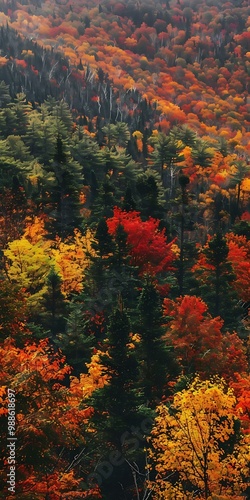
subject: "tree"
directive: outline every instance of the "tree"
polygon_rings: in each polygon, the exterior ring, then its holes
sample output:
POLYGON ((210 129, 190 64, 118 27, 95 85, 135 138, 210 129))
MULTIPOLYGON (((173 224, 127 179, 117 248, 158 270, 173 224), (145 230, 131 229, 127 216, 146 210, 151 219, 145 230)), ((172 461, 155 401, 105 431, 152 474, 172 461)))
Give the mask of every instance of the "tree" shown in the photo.
POLYGON ((43 120, 42 113, 35 112, 29 115, 29 120, 27 126, 27 131, 24 137, 25 144, 29 146, 31 154, 33 154, 41 164, 45 165, 45 166, 50 164, 55 154, 56 148, 56 136, 58 131, 54 122, 52 118, 46 115, 43 120))
POLYGON ((229 380, 233 380, 235 372, 247 371, 247 362, 242 342, 236 333, 232 334, 222 332, 223 322, 219 317, 214 318, 209 314, 207 305, 198 297, 185 295, 179 298, 174 301, 168 298, 164 299, 163 306, 164 315, 167 317, 168 321, 164 338, 167 344, 174 346, 177 358, 183 370, 184 375, 189 376, 193 374, 198 373, 200 377, 205 378, 217 374, 229 380))
POLYGON ((47 227, 49 234, 53 236, 66 237, 73 234, 75 229, 80 228, 82 220, 80 213, 80 189, 83 182, 80 165, 72 160, 61 137, 58 136, 55 156, 54 160, 48 170, 53 173, 54 179, 54 183, 51 185, 49 195, 46 204, 46 212, 48 213, 49 221, 47 227))
POLYGON ((214 152, 207 142, 200 139, 197 139, 196 143, 192 150, 191 155, 192 158, 197 170, 197 175, 199 182, 197 185, 197 191, 203 192, 207 189, 208 185, 208 181, 210 172, 209 167, 211 167, 214 154, 214 152))
POLYGON ((238 306, 238 297, 236 291, 232 288, 236 277, 233 272, 232 266, 228 259, 229 250, 226 239, 218 232, 214 237, 210 238, 207 244, 201 251, 197 262, 193 268, 199 283, 199 294, 208 305, 210 313, 214 316, 220 315, 224 321, 225 328, 233 328, 238 325, 240 314, 240 310, 238 306))
POLYGON ((72 115, 69 108, 68 104, 63 100, 60 100, 52 109, 52 116, 54 116, 57 120, 61 121, 66 128, 68 132, 72 132, 73 124, 72 115))
POLYGON ((106 347, 105 352, 100 357, 100 361, 103 365, 105 374, 109 376, 109 382, 105 387, 92 395, 93 399, 97 403, 92 405, 95 407, 95 414, 100 416, 102 422, 100 425, 105 429, 106 437, 111 442, 120 447, 120 432, 124 430, 128 425, 133 423, 133 418, 139 418, 136 417, 138 402, 141 398, 136 396, 136 388, 138 377, 138 367, 134 349, 129 349, 130 337, 130 326, 127 314, 121 310, 116 309, 110 317, 107 334, 106 347))
POLYGON ((11 99, 9 91, 9 86, 8 84, 7 86, 5 82, 1 80, 0 83, 0 107, 3 108, 11 101, 11 99))
POLYGON ((141 384, 145 400, 149 402, 150 406, 155 406, 157 400, 161 399, 169 391, 168 382, 177 376, 178 372, 178 366, 175 360, 170 346, 167 346, 163 338, 164 333, 162 307, 159 293, 156 289, 152 281, 149 279, 144 285, 139 299, 138 308, 138 319, 136 323, 137 329, 141 339, 138 348, 140 354, 141 384))
POLYGON ((98 252, 99 255, 102 259, 105 255, 107 259, 109 255, 113 250, 114 252, 114 243, 112 239, 112 237, 108 231, 108 228, 107 223, 105 218, 101 218, 98 224, 96 229, 95 236, 96 239, 93 245, 94 249, 98 252))
POLYGON ((65 330, 65 320, 64 316, 66 313, 66 309, 65 298, 61 290, 62 279, 61 278, 54 268, 52 268, 49 273, 47 277, 47 289, 43 296, 42 300, 42 304, 45 310, 41 315, 42 323, 45 328, 50 330, 53 341, 56 335, 61 332, 65 330))
POLYGON ((230 384, 234 391, 237 398, 237 409, 239 409, 242 428, 242 432, 245 434, 249 434, 250 430, 250 374, 242 372, 244 373, 235 373, 235 377, 230 384))
POLYGON ((15 132, 17 135, 21 135, 25 133, 28 121, 28 113, 32 110, 32 106, 31 105, 27 100, 26 95, 22 92, 18 93, 14 99, 14 101, 7 104, 7 109, 8 109, 13 112, 14 112, 15 120, 15 124, 14 128, 11 133, 15 132))
POLYGON ((213 152, 208 143, 204 141, 200 140, 197 139, 197 140, 194 147, 192 151, 192 157, 196 165, 198 165, 202 167, 203 168, 209 167, 211 165, 213 156, 213 152))
POLYGON ((173 263, 175 256, 171 248, 174 242, 167 243, 164 229, 160 231, 159 227, 160 221, 151 217, 147 221, 142 221, 138 211, 133 211, 127 212, 115 207, 113 213, 113 217, 107 219, 107 223, 110 234, 114 235, 119 225, 123 226, 124 230, 127 234, 127 240, 128 250, 131 257, 129 262, 134 266, 138 266, 140 275, 147 273, 154 276, 160 273, 165 273, 173 270, 173 263))
POLYGON ((122 209, 128 211, 128 212, 131 210, 135 210, 136 206, 136 205, 135 201, 133 197, 132 190, 130 187, 127 187, 124 197, 122 205, 122 209))
POLYGON ((103 156, 105 160, 105 171, 106 179, 108 175, 116 190, 117 197, 123 195, 124 191, 128 184, 136 181, 138 175, 142 170, 140 165, 136 164, 134 160, 127 154, 125 148, 117 147, 113 146, 110 150, 107 146, 102 149, 103 156))
POLYGON ((39 241, 34 244, 30 243, 28 239, 24 236, 18 240, 15 240, 9 243, 4 253, 5 258, 8 259, 7 268, 6 268, 8 277, 10 280, 26 290, 27 296, 27 304, 30 308, 30 312, 34 313, 38 311, 41 306, 42 298, 46 290, 46 279, 51 267, 51 262, 49 257, 46 253, 42 243, 39 241))
POLYGON ((118 122, 114 125, 115 124, 110 124, 104 127, 103 128, 102 130, 105 136, 105 139, 109 149, 113 146, 119 146, 123 147, 126 146, 130 138, 130 134, 129 129, 127 124, 122 122, 118 122))
POLYGON ((81 297, 88 312, 94 315, 101 312, 110 314, 113 309, 114 300, 119 296, 124 303, 124 306, 134 310, 134 301, 138 295, 138 289, 139 283, 137 266, 130 262, 130 250, 127 240, 127 234, 122 225, 118 224, 112 235, 109 231, 107 221, 102 217, 97 226, 93 247, 97 253, 91 257, 91 264, 85 275, 84 288, 81 297))
POLYGON ((246 178, 250 171, 250 169, 246 162, 242 160, 237 160, 233 166, 234 173, 233 171, 231 175, 230 176, 231 183, 231 187, 236 188, 235 198, 236 200, 235 212, 232 216, 233 220, 234 221, 236 217, 240 216, 242 212, 240 204, 241 198, 242 183, 245 178, 246 178))
POLYGON ((223 380, 219 379, 201 381, 197 377, 188 388, 176 394, 168 407, 162 404, 158 408, 158 415, 149 441, 150 445, 149 455, 151 462, 151 467, 155 467, 156 477, 150 484, 156 496, 153 498, 193 498, 194 492, 196 497, 201 499, 216 498, 216 494, 226 498, 240 499, 247 487, 249 452, 247 439, 240 435, 237 431, 239 413, 236 409, 236 399, 231 388, 227 388, 223 380))
POLYGON ((182 151, 184 148, 184 144, 176 139, 177 138, 171 136, 167 136, 163 133, 159 133, 153 140, 154 148, 155 148, 151 156, 151 160, 155 166, 160 168, 162 182, 164 187, 168 187, 170 194, 170 199, 172 197, 174 184, 174 177, 177 169, 176 165, 184 160, 184 156, 182 155, 182 151))
POLYGON ((153 217, 157 219, 164 220, 165 210, 166 210, 165 203, 165 195, 164 191, 162 187, 160 176, 155 172, 151 169, 147 169, 144 173, 139 175, 136 181, 135 186, 136 187, 135 194, 135 199, 136 199, 138 208, 143 218, 146 217, 153 217))
POLYGON ((26 340, 30 337, 30 333, 26 327, 27 311, 27 299, 23 289, 8 281, 9 280, 0 279, 0 316, 1 332, 0 339, 2 343, 5 338, 10 337, 15 340, 17 347, 23 346, 26 340))
POLYGON ((94 203, 92 207, 92 216, 96 222, 98 220, 102 217, 111 217, 113 209, 116 203, 116 190, 114 185, 109 176, 107 175, 105 180, 101 183, 97 191, 97 195, 95 199, 94 203))
POLYGON ((181 197, 180 230, 180 248, 179 271, 178 277, 179 287, 179 295, 182 295, 183 291, 185 270, 184 267, 184 241, 185 219, 185 209, 188 205, 189 199, 187 191, 187 186, 190 181, 188 176, 180 172, 179 179, 179 183, 181 190, 181 197))
POLYGON ((72 235, 68 236, 68 238, 64 238, 56 237, 55 240, 47 241, 47 246, 49 246, 50 255, 53 256, 56 269, 62 279, 62 293, 68 298, 73 293, 79 293, 83 288, 83 280, 89 266, 91 257, 93 258, 95 254, 93 247, 93 233, 87 228, 85 235, 80 232, 82 231, 74 230, 72 235))
POLYGON ((0 202, 0 243, 2 250, 6 248, 7 244, 12 241, 21 237, 26 223, 26 217, 30 214, 33 207, 30 203, 29 206, 24 190, 15 176, 13 182, 12 189, 6 189, 1 193, 0 202))
POLYGON ((134 346, 130 347, 131 341, 131 333, 128 315, 120 308, 116 308, 110 317, 106 342, 104 346, 105 350, 99 357, 103 369, 102 373, 109 378, 103 387, 95 390, 89 400, 91 405, 95 408, 91 421, 90 445, 93 449, 93 439, 97 453, 97 459, 100 464, 96 469, 97 473, 102 470, 102 464, 109 464, 108 459, 111 451, 116 452, 120 458, 119 465, 111 474, 107 473, 106 479, 101 486, 101 490, 104 496, 108 495, 109 500, 115 500, 125 493, 131 496, 133 489, 133 480, 129 463, 135 460, 139 467, 143 453, 144 436, 141 437, 141 444, 131 445, 131 428, 136 429, 146 417, 151 417, 151 412, 146 407, 143 396, 138 385, 138 363, 134 346))
POLYGON ((83 169, 84 180, 88 185, 91 180, 91 173, 93 170, 98 181, 101 181, 102 179, 105 163, 105 158, 96 141, 84 133, 80 139, 76 132, 73 137, 73 144, 71 150, 73 158, 81 165, 83 169))
POLYGON ((228 254, 228 259, 232 266, 233 271, 236 275, 236 279, 233 285, 237 292, 241 300, 247 303, 249 299, 250 293, 250 241, 247 240, 246 236, 239 236, 229 232, 226 236, 229 251, 228 254))
MULTIPOLYGON (((16 486, 15 495, 17 499, 43 498, 57 500, 64 494, 68 498, 93 498, 98 497, 98 488, 92 491, 88 488, 83 487, 82 477, 78 472, 76 455, 84 450, 84 436, 88 420, 92 410, 87 407, 82 410, 82 389, 73 379, 69 386, 65 388, 65 377, 69 377, 70 369, 65 363, 65 357, 52 349, 47 340, 43 340, 37 343, 31 341, 21 348, 16 346, 12 339, 8 338, 0 346, 0 354, 2 361, 2 367, 0 377, 1 386, 0 399, 0 424, 6 442, 8 435, 5 423, 8 412, 8 394, 14 395, 16 414, 16 435, 18 442, 18 459, 16 463, 16 486), (34 455, 34 446, 37 451, 34 455)), ((1 447, 0 478, 1 490, 6 498, 10 497, 6 476, 6 465, 8 457, 8 448, 1 447)))
POLYGON ((170 135, 176 140, 180 140, 186 146, 188 146, 192 148, 196 146, 195 145, 197 140, 197 134, 190 128, 186 125, 180 125, 178 126, 174 126, 171 130, 170 135))
POLYGON ((29 149, 24 143, 20 136, 16 135, 9 135, 6 140, 8 145, 9 145, 11 153, 15 159, 16 160, 20 160, 18 161, 22 162, 23 166, 27 165, 28 167, 29 162, 32 159, 30 154, 29 149))
POLYGON ((64 318, 63 330, 57 332, 57 336, 53 338, 54 343, 57 345, 66 357, 67 362, 72 368, 72 372, 76 377, 80 377, 81 374, 86 371, 86 364, 90 361, 93 348, 97 342, 94 333, 94 320, 85 311, 82 303, 78 301, 76 297, 75 303, 73 300, 68 306, 68 313, 66 318, 64 318))
POLYGON ((19 160, 15 159, 14 154, 11 150, 10 143, 6 140, 0 140, 0 171, 1 191, 2 193, 6 189, 12 189, 14 184, 17 180, 20 184, 24 185, 27 176, 31 169, 29 164, 27 162, 23 163, 19 160))

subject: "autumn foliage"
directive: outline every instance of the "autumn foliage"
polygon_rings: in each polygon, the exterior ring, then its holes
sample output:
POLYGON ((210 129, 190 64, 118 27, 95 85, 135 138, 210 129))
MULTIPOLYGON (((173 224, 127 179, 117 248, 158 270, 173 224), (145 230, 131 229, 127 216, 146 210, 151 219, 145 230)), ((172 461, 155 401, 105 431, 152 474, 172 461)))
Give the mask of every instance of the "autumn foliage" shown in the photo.
POLYGON ((19 500, 68 500, 79 499, 128 500, 166 499, 237 500, 250 498, 249 474, 250 388, 249 362, 250 246, 250 191, 249 38, 250 22, 248 1, 174 0, 159 1, 71 0, 0 0, 0 387, 0 419, 1 429, 0 484, 1 498, 14 499, 6 481, 8 466, 8 389, 15 391, 16 473, 15 498, 19 500))
POLYGON ((240 444, 235 442, 235 427, 236 419, 239 414, 236 410, 236 399, 231 389, 226 389, 222 381, 214 379, 213 381, 201 381, 197 378, 188 388, 175 395, 171 407, 160 405, 150 440, 151 447, 149 456, 156 469, 156 479, 152 484, 153 498, 170 498, 174 495, 178 498, 192 498, 195 489, 199 498, 203 499, 214 498, 218 495, 223 497, 239 499, 247 488, 244 479, 248 474, 249 450, 249 442, 247 438, 241 437, 240 444), (230 442, 231 446, 226 448, 230 442))
POLYGON ((233 381, 235 372, 245 372, 247 369, 247 361, 243 344, 235 333, 222 333, 221 329, 223 324, 222 318, 212 318, 208 312, 207 306, 199 297, 193 296, 185 296, 176 300, 164 299, 163 305, 164 313, 168 319, 167 331, 165 337, 167 342, 174 345, 178 356, 186 374, 193 372, 199 373, 203 377, 207 378, 212 375, 219 374, 225 378, 233 381))
POLYGON ((168 271, 173 269, 173 262, 175 259, 175 255, 172 249, 173 242, 167 243, 165 232, 165 230, 159 230, 159 220, 151 218, 144 222, 140 217, 140 213, 135 211, 127 212, 123 211, 118 208, 114 208, 114 213, 113 217, 107 220, 108 230, 114 236, 119 225, 123 227, 127 236, 128 250, 131 256, 131 264, 138 266, 140 273, 148 273, 154 276, 159 273, 168 271))
MULTIPOLYGON (((65 364, 65 358, 58 353, 54 352, 47 340, 40 341, 38 344, 30 343, 23 348, 17 348, 11 339, 6 339, 1 348, 1 354, 4 358, 1 371, 1 384, 3 389, 1 393, 1 420, 6 414, 7 388, 11 386, 15 391, 17 402, 16 413, 17 437, 19 444, 19 452, 20 462, 17 467, 18 481, 17 494, 18 498, 29 498, 30 492, 37 496, 47 493, 55 500, 67 493, 67 498, 86 497, 87 492, 79 491, 81 480, 75 476, 75 472, 70 466, 69 459, 72 446, 79 446, 84 443, 84 427, 92 411, 92 408, 80 409, 83 391, 78 389, 73 380, 67 389, 63 383, 65 376, 70 374, 70 367, 65 364), (51 474, 46 473, 47 468, 54 470, 51 474), (34 446, 36 450, 36 460, 33 455, 34 446), (64 452, 59 454, 63 448, 64 452)), ((4 460, 6 460, 6 450, 2 450, 4 460)), ((95 491, 87 493, 95 495, 95 491)), ((5 498, 9 498, 7 492, 5 498)))

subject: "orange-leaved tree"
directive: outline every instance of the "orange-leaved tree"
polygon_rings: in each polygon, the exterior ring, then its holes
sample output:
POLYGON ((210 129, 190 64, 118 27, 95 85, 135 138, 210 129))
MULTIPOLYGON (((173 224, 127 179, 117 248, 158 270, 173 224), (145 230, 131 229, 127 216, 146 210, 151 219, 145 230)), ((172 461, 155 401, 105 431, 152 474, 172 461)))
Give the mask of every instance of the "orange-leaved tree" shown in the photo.
POLYGON ((22 348, 17 347, 12 339, 8 338, 0 345, 0 356, 2 360, 0 378, 2 389, 0 395, 0 422, 3 438, 1 449, 2 462, 0 466, 0 476, 1 490, 7 500, 13 498, 8 490, 8 485, 6 481, 6 472, 8 465, 7 430, 8 396, 9 388, 15 395, 15 422, 17 443, 16 452, 16 483, 15 498, 22 500, 34 499, 41 500, 45 498, 56 500, 79 498, 98 498, 98 488, 91 492, 83 480, 77 456, 81 454, 81 460, 84 461, 84 446, 87 421, 92 412, 92 407, 82 406, 83 396, 82 386, 73 379, 70 383, 65 384, 65 377, 69 377, 70 369, 65 363, 65 358, 58 352, 54 351, 46 339, 36 344, 31 342, 22 348))
POLYGON ((247 373, 235 373, 235 378, 231 381, 230 385, 234 390, 235 394, 237 398, 237 409, 239 412, 242 425, 243 432, 249 435, 250 431, 250 375, 247 373))
POLYGON ((178 357, 185 374, 196 373, 205 378, 211 375, 217 374, 222 376, 227 379, 233 379, 235 372, 241 373, 247 371, 247 361, 243 344, 241 340, 236 333, 222 333, 223 320, 219 317, 213 318, 208 312, 208 307, 200 297, 186 295, 183 297, 177 298, 176 301, 166 298, 164 300, 164 313, 169 319, 165 336, 166 342, 174 346, 178 357))
POLYGON ((232 265, 233 270, 236 276, 236 279, 233 285, 235 289, 238 293, 239 297, 242 301, 248 302, 250 294, 250 241, 244 236, 239 236, 229 232, 226 236, 229 249, 228 258, 232 265))

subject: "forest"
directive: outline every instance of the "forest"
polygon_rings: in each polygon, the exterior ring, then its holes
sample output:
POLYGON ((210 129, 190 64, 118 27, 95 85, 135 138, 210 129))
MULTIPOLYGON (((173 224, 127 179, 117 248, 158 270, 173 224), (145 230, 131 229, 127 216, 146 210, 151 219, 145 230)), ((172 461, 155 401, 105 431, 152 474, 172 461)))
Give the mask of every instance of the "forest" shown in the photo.
POLYGON ((248 500, 250 496, 250 312, 250 8, 248 0, 29 0, 0 0, 0 432, 0 499, 7 500, 248 500))

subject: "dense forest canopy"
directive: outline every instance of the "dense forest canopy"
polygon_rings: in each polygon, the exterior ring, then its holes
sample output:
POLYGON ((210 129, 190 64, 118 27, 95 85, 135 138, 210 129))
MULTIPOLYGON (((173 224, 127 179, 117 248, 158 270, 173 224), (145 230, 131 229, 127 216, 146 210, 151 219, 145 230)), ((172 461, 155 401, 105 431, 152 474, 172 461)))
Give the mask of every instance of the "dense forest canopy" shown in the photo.
POLYGON ((9 500, 68 500, 79 499, 130 500, 167 499, 236 500, 249 497, 250 377, 249 373, 250 233, 250 94, 250 9, 248 0, 172 0, 158 1, 0 0, 0 347, 1 363, 0 416, 2 435, 0 471, 0 497, 9 500), (17 441, 11 456, 7 444, 10 439, 13 422, 17 441))

